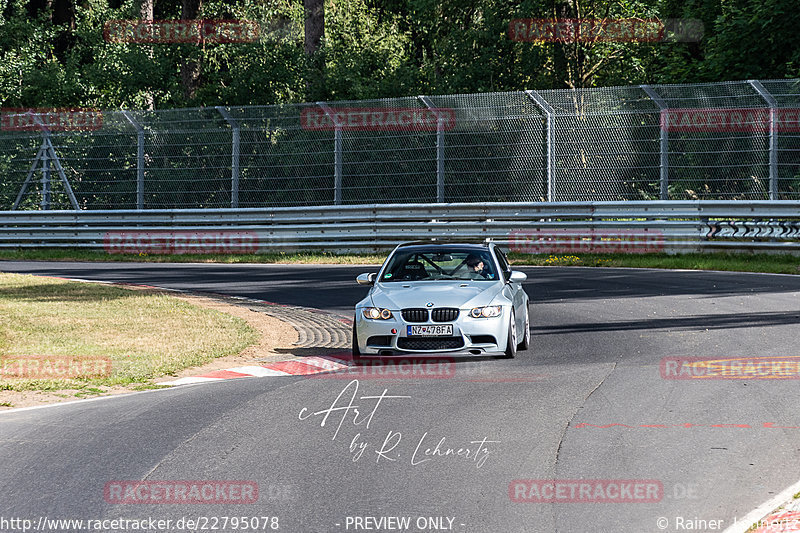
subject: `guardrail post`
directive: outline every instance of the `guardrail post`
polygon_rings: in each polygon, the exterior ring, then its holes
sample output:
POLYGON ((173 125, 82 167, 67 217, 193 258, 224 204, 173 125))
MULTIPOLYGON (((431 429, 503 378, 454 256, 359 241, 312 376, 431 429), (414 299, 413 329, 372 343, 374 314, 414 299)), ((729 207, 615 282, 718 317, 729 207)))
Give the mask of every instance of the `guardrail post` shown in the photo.
POLYGON ((437 185, 437 203, 444 203, 445 194, 444 187, 445 162, 444 141, 444 126, 442 118, 438 112, 436 107, 427 96, 421 95, 417 97, 428 109, 436 114, 437 118, 437 136, 436 140, 437 160, 437 169, 436 173, 437 185))
POLYGON ((239 200, 240 163, 240 127, 238 121, 232 118, 228 111, 221 106, 215 106, 215 109, 219 112, 232 128, 232 161, 231 184, 231 208, 238 208, 239 200))
POLYGON ((140 210, 144 208, 144 170, 145 166, 144 155, 144 129, 132 116, 127 110, 121 110, 122 114, 137 131, 137 192, 136 209, 140 210))
POLYGON ((669 200, 669 193, 668 189, 669 179, 669 163, 668 140, 669 108, 666 103, 654 89, 648 85, 640 85, 640 88, 658 105, 660 112, 660 200, 669 200))
POLYGON ((552 203, 553 199, 553 122, 554 110, 546 100, 534 90, 526 90, 525 92, 528 96, 546 115, 546 166, 545 173, 547 188, 547 201, 552 203))
POLYGON ((335 128, 334 147, 334 204, 339 206, 342 202, 342 125, 331 108, 324 101, 315 103, 321 108, 332 122, 335 128))
POLYGON ((766 102, 769 106, 770 126, 769 137, 769 177, 770 181, 769 188, 769 194, 770 200, 774 200, 778 199, 778 178, 777 155, 777 131, 775 118, 776 114, 777 101, 758 80, 748 80, 750 84, 766 102))

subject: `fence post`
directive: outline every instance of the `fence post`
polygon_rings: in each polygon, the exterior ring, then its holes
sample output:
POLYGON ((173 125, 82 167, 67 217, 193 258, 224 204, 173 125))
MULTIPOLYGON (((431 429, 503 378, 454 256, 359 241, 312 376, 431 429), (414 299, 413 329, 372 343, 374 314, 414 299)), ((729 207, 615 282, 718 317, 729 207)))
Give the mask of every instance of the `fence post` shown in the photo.
POLYGON ((334 204, 339 206, 342 202, 342 125, 331 108, 324 102, 318 102, 315 104, 321 108, 332 122, 335 128, 334 147, 334 204))
POLYGON ((238 208, 239 204, 240 161, 240 127, 238 121, 232 118, 228 111, 221 106, 215 106, 215 109, 219 112, 232 128, 232 160, 231 183, 231 208, 238 208))
POLYGON ((444 126, 442 118, 437 109, 438 109, 430 100, 427 96, 421 95, 417 97, 428 109, 436 114, 437 118, 437 135, 436 139, 437 161, 437 169, 436 173, 437 185, 437 203, 444 203, 445 199, 444 186, 445 162, 444 141, 444 126))
POLYGON ((137 192, 136 209, 143 210, 144 196, 144 129, 132 116, 127 110, 121 110, 121 112, 128 121, 137 131, 137 192))
MULTIPOLYGON (((42 175, 42 201, 41 206, 42 210, 49 210, 51 198, 50 162, 48 150, 44 150, 42 158, 42 164, 43 168, 42 175)), ((50 135, 44 132, 43 135, 46 139, 43 144, 46 145, 50 135)))
POLYGON ((769 106, 770 125, 769 152, 769 177, 770 181, 769 188, 769 194, 770 200, 774 200, 778 199, 778 179, 777 156, 777 131, 775 117, 776 113, 777 101, 761 83, 757 80, 747 80, 750 84, 766 102, 769 106))
POLYGON ((42 133, 42 144, 35 158, 12 207, 12 210, 17 210, 33 177, 40 161, 42 165, 42 199, 41 206, 42 210, 50 210, 52 185, 51 174, 51 162, 52 160, 74 210, 79 211, 78 203, 70 184, 66 177, 50 137, 50 132, 39 116, 29 110, 26 114, 31 114, 34 121, 39 127, 42 133))
POLYGON ((12 207, 12 210, 17 210, 25 194, 37 167, 42 157, 42 153, 47 149, 44 143, 43 143, 36 155, 26 178, 23 183, 12 207))
POLYGON ((659 106, 660 114, 660 200, 669 200, 669 193, 668 189, 669 179, 668 124, 669 126, 668 106, 658 93, 648 85, 640 85, 647 95, 659 106))
POLYGON ((546 100, 534 90, 526 90, 525 92, 530 99, 546 114, 546 166, 545 173, 547 188, 547 202, 553 202, 553 122, 554 110, 546 100))

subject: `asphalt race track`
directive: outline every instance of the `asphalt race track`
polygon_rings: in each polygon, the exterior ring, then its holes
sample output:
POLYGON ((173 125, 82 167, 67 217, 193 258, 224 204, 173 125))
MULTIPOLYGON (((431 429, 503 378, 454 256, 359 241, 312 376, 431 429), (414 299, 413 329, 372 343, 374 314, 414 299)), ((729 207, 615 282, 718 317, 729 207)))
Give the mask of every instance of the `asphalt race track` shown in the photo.
MULTIPOLYGON (((513 360, 459 360, 448 374, 411 379, 365 377, 356 383, 335 377, 236 379, 0 415, 0 517, 78 519, 149 518, 177 521, 183 517, 275 517, 280 531, 304 533, 352 531, 560 532, 635 532, 684 531, 692 521, 722 521, 718 527, 695 527, 702 531, 719 531, 800 478, 800 397, 797 379, 663 379, 659 362, 666 357, 799 356, 800 278, 773 275, 552 267, 527 268, 534 347, 513 360), (117 480, 244 480, 258 483, 259 501, 248 504, 110 504, 104 498, 104 487, 117 480), (562 492, 554 503, 512 501, 515 480, 634 480, 660 487, 657 498, 630 497, 626 502, 566 502, 562 492), (409 517, 406 529, 387 517, 409 517), (360 411, 341 409, 351 401, 360 411), (470 450, 445 455, 446 448, 470 450)), ((367 292, 353 281, 370 267, 332 266, 29 263, 1 262, 0 271, 131 282, 236 295, 319 308, 350 316, 353 304, 367 292)), ((611 481, 592 484, 610 490, 611 481)))

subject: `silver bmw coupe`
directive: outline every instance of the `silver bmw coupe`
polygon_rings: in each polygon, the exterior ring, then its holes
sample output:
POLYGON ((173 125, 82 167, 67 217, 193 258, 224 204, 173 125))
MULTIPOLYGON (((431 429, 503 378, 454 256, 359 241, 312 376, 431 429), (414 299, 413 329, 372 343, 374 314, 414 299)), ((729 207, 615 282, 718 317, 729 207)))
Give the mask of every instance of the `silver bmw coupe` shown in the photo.
POLYGON ((394 249, 377 273, 360 274, 356 280, 359 284, 372 286, 368 295, 356 305, 353 329, 353 355, 355 360, 367 356, 390 356, 411 354, 486 355, 515 356, 518 350, 526 350, 530 345, 529 299, 522 286, 527 277, 523 272, 512 271, 504 252, 493 243, 477 244, 435 244, 418 242, 401 244, 394 249))

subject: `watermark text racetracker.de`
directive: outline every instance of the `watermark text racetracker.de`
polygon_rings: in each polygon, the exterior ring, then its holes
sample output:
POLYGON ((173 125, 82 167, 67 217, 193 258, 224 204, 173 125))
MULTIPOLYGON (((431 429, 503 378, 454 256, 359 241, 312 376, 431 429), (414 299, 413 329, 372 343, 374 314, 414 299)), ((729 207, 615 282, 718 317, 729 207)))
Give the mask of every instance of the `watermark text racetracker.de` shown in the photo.
POLYGON ((131 531, 157 533, 171 533, 177 531, 263 531, 280 529, 280 519, 276 516, 259 516, 194 515, 171 519, 163 519, 150 516, 142 518, 91 518, 87 519, 71 518, 53 518, 46 516, 31 518, 0 516, 0 531, 5 533, 18 532, 26 533, 30 531, 45 532, 60 532, 95 531, 105 533, 126 533, 131 531))
MULTIPOLYGON (((411 357, 395 360, 384 360, 380 359, 359 361, 359 364, 350 366, 336 372, 326 372, 312 375, 312 379, 342 379, 353 380, 376 379, 380 380, 391 379, 446 379, 453 378, 457 371, 455 359, 451 357, 411 357)), ((338 370, 338 366, 331 368, 338 370)))
POLYGON ((641 480, 633 479, 518 479, 510 482, 508 488, 508 495, 512 502, 519 503, 659 503, 665 494, 662 481, 650 479, 641 480))
POLYGON ((0 355, 0 379, 85 379, 109 377, 112 371, 112 362, 110 358, 97 356, 41 355, 6 355, 0 355))
POLYGON ((324 109, 317 107, 307 107, 300 113, 301 127, 306 130, 315 131, 331 131, 337 129, 352 131, 436 131, 440 129, 444 131, 450 131, 455 127, 456 119, 455 110, 450 108, 393 108, 389 107, 365 108, 346 108, 324 109))
POLYGON ((103 127, 103 112, 93 108, 3 108, 0 112, 0 129, 7 131, 74 131, 97 130, 103 127))
POLYGON ((596 19, 584 18, 532 18, 528 19, 514 19, 510 21, 508 29, 509 40, 520 42, 549 42, 572 43, 616 42, 700 42, 704 33, 704 25, 700 19, 669 19, 613 18, 596 19))
POLYGON ((655 253, 664 251, 665 240, 662 233, 657 230, 615 229, 606 230, 582 229, 553 228, 549 229, 514 230, 509 234, 509 247, 512 252, 530 254, 572 253, 655 253))
POLYGON ((245 43, 258 41, 261 34, 261 28, 258 22, 246 20, 114 20, 104 23, 104 37, 106 41, 113 43, 132 43, 151 44, 184 43, 198 44, 205 43, 245 43))
POLYGON ((668 380, 710 380, 731 379, 750 380, 755 379, 770 380, 800 379, 800 356, 767 356, 763 357, 708 357, 704 358, 696 357, 664 357, 660 363, 660 373, 662 378, 668 380))
POLYGON ((248 254, 257 253, 259 248, 259 241, 257 233, 246 231, 110 231, 104 235, 104 247, 106 252, 110 254, 204 254, 215 253, 224 254, 229 253, 248 254))
POLYGON ((364 380, 404 380, 453 379, 464 382, 537 382, 549 379, 550 375, 519 370, 508 371, 498 375, 495 367, 491 365, 491 361, 476 361, 458 366, 455 358, 439 356, 412 356, 388 360, 384 358, 370 359, 362 359, 359 363, 342 368, 340 364, 333 361, 321 361, 321 367, 329 371, 310 375, 310 379, 335 380, 353 379, 364 380))
POLYGON ((106 483, 103 491, 105 502, 112 504, 209 504, 214 503, 237 504, 246 504, 255 503, 259 498, 259 486, 255 481, 209 480, 147 481, 127 480, 119 480, 106 483))
POLYGON ((773 131, 780 132, 795 133, 800 132, 800 108, 776 108, 772 110, 762 107, 755 108, 680 108, 664 109, 660 116, 660 123, 662 130, 669 132, 748 133, 764 133, 773 131))

